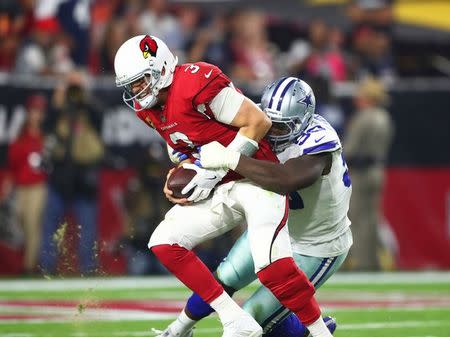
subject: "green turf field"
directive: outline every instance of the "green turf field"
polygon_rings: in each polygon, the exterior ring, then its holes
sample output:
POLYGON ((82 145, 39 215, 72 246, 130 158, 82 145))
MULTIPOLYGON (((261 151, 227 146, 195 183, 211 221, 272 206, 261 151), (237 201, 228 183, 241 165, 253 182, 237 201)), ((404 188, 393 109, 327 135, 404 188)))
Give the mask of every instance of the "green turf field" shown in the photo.
MULTIPOLYGON (((185 288, 172 278, 131 278, 47 280, 0 280, 0 337, 112 337, 155 336, 151 328, 162 329, 177 315, 189 293, 185 288)), ((355 274, 341 273, 333 277, 317 294, 325 315, 334 315, 338 322, 337 337, 450 337, 450 273, 355 274)), ((194 336, 221 337, 221 326, 215 315, 199 323, 194 336)), ((257 285, 253 285, 236 294, 238 301, 242 302, 257 285)))

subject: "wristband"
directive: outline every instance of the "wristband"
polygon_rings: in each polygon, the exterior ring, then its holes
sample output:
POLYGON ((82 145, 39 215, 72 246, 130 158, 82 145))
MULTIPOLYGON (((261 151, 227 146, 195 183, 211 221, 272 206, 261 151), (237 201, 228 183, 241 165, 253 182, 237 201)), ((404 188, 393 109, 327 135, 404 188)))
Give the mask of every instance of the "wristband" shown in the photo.
POLYGON ((243 135, 238 132, 236 136, 233 140, 227 147, 228 149, 241 153, 241 154, 246 156, 251 157, 256 153, 259 148, 259 147, 258 143, 254 140, 247 137, 243 135))

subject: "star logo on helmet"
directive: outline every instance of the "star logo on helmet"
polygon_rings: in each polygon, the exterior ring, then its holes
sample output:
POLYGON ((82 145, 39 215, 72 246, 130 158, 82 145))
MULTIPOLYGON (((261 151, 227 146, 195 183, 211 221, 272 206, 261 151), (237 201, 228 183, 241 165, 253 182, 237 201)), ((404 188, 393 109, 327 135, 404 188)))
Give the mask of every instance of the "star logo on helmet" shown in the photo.
POLYGON ((153 38, 148 35, 147 35, 140 41, 139 46, 143 54, 144 58, 148 58, 149 54, 155 58, 158 47, 158 46, 156 42, 153 38))
POLYGON ((305 97, 298 101, 298 103, 302 103, 305 104, 307 109, 311 106, 313 105, 313 103, 311 99, 311 94, 307 94, 305 97))

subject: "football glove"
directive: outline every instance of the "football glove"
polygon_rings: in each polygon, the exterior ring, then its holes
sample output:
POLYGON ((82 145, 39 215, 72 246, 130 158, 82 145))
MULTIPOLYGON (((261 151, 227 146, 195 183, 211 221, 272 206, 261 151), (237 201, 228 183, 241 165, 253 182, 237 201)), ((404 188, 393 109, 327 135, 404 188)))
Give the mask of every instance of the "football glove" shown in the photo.
POLYGON ((216 185, 220 182, 227 172, 226 170, 209 170, 201 168, 193 164, 183 164, 182 166, 187 169, 195 170, 197 173, 191 181, 186 185, 182 191, 182 194, 187 194, 190 190, 194 189, 193 193, 187 198, 188 201, 197 202, 207 198, 216 185))

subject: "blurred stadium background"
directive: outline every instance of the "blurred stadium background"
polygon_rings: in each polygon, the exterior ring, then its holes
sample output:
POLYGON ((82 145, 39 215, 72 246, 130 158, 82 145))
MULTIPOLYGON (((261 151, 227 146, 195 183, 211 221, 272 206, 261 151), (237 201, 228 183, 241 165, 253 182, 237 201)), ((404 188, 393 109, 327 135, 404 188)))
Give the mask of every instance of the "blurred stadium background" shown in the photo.
MULTIPOLYGON (((351 131, 351 120, 357 113, 354 103, 365 78, 375 78, 381 85, 367 89, 370 97, 387 97, 393 133, 386 157, 381 163, 381 199, 371 204, 368 213, 377 215, 376 231, 367 249, 377 262, 364 265, 353 252, 343 269, 318 294, 325 308, 337 316, 342 328, 335 336, 450 336, 450 151, 450 0, 359 0, 261 1, 69 0, 0 0, 0 261, 0 331, 0 336, 151 336, 150 327, 161 328, 180 310, 188 292, 170 277, 146 249, 147 238, 170 206, 161 193, 166 174, 171 165, 160 137, 137 119, 121 100, 121 92, 114 86, 113 63, 115 51, 129 36, 145 33, 162 37, 183 62, 207 61, 219 65, 248 96, 257 100, 265 84, 283 75, 296 75, 308 81, 316 92, 318 111, 337 129, 344 142, 351 131)), ((218 264, 242 229, 197 247, 197 253, 212 269, 218 264)), ((199 327, 198 335, 220 336, 216 318, 199 327)), ((349 162, 350 173, 369 169, 372 163, 349 162)), ((362 235, 355 225, 354 242, 362 235)), ((251 288, 241 293, 242 300, 251 288)))

